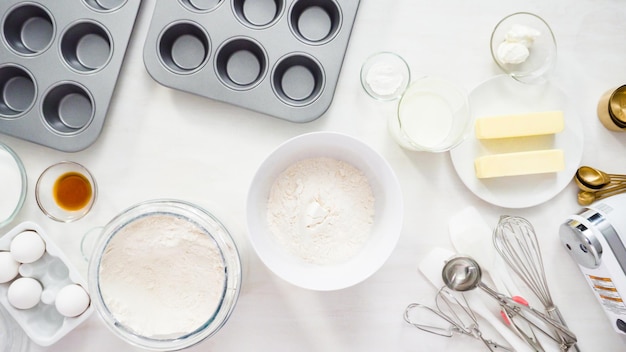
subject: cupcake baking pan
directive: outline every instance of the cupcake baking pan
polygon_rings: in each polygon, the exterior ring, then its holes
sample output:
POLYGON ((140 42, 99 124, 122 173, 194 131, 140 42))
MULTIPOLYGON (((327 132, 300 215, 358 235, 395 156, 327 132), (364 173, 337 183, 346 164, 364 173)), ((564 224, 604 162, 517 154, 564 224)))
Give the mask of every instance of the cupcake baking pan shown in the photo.
POLYGON ((31 222, 22 222, 0 238, 0 251, 8 251, 12 241, 17 235, 25 231, 34 231, 43 239, 46 246, 45 252, 42 257, 31 263, 20 265, 18 277, 9 282, 0 284, 0 302, 18 324, 30 338, 34 342, 41 346, 48 346, 53 344, 86 320, 95 311, 91 304, 82 314, 75 317, 67 317, 59 313, 55 306, 55 298, 60 289, 69 284, 78 284, 87 290, 87 284, 78 271, 64 254, 50 239, 46 233, 38 224, 31 222), (12 306, 7 297, 9 288, 12 282, 21 277, 29 277, 37 280, 43 288, 40 301, 35 307, 28 309, 18 309, 12 306))
POLYGON ((141 0, 46 0, 32 1, 2 0, 0 4, 1 28, 0 53, 0 132, 60 150, 72 152, 81 150, 94 143, 101 131, 139 8, 141 0))
POLYGON ((150 25, 144 49, 144 61, 149 74, 162 85, 235 105, 293 122, 309 122, 319 117, 330 107, 360 0, 169 0, 158 1, 150 25))

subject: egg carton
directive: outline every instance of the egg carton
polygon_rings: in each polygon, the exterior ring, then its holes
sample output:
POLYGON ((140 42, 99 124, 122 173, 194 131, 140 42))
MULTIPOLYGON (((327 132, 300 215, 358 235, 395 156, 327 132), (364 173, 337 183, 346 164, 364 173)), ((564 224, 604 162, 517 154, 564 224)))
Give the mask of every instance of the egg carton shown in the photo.
POLYGON ((0 252, 9 250, 12 239, 17 235, 28 230, 33 230, 43 239, 46 245, 46 251, 42 257, 33 263, 21 264, 19 277, 31 277, 42 283, 43 291, 41 300, 34 308, 22 310, 14 308, 8 301, 7 296, 8 289, 13 280, 7 283, 0 284, 0 302, 33 342, 41 346, 49 346, 56 342, 87 319, 94 312, 94 307, 90 304, 86 311, 76 317, 65 317, 58 312, 54 304, 54 298, 59 290, 69 284, 78 284, 87 290, 87 284, 78 271, 64 254, 50 239, 44 230, 34 222, 22 222, 0 238, 0 252))
POLYGON ((293 122, 309 122, 321 116, 331 104, 360 1, 355 0, 158 0, 150 25, 144 48, 144 63, 151 76, 162 85, 242 107, 293 122))
POLYGON ((101 132, 139 8, 141 0, 1 0, 0 5, 1 26, 0 55, 0 132, 63 151, 74 152, 84 149, 95 142, 101 132))

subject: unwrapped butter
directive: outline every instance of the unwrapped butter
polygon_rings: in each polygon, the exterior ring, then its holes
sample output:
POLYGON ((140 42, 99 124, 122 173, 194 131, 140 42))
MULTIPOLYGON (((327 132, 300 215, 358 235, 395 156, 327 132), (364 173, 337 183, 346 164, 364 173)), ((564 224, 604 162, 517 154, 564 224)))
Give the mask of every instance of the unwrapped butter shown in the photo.
POLYGON ((565 168, 564 152, 560 149, 550 149, 548 150, 543 150, 485 155, 477 158, 474 163, 476 176, 480 179, 486 178, 547 173, 559 172, 565 168))
POLYGON ((539 112, 524 114, 507 115, 477 118, 475 122, 475 134, 477 139, 493 139, 530 136, 553 134, 561 132, 564 128, 564 117, 562 111, 547 111, 545 112, 539 112))

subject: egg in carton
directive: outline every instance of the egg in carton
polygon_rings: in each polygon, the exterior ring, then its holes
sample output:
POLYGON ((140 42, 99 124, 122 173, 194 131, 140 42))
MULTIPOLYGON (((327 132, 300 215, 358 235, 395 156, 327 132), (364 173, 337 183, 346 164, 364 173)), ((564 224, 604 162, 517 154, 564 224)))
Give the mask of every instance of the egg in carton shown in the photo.
POLYGON ((51 240, 41 226, 31 222, 22 222, 0 238, 0 260, 3 264, 0 273, 0 302, 33 342, 41 346, 48 346, 55 343, 87 319, 95 310, 91 304, 86 282, 64 254, 51 240))

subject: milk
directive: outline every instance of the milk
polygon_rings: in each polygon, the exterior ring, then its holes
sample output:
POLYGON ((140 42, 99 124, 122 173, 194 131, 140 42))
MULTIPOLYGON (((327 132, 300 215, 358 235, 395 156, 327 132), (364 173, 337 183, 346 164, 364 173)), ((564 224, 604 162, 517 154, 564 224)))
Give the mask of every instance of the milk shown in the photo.
POLYGON ((420 92, 403 98, 403 102, 399 107, 399 120, 401 132, 408 140, 420 146, 427 148, 434 148, 442 144, 450 134, 452 128, 453 116, 453 112, 446 100, 436 94, 420 92))
POLYGON ((392 135, 401 146, 407 149, 421 151, 431 151, 436 152, 448 150, 460 142, 467 132, 469 125, 469 107, 465 93, 454 86, 440 79, 427 77, 413 83, 403 95, 399 103, 397 115, 390 120, 389 128, 392 135))

